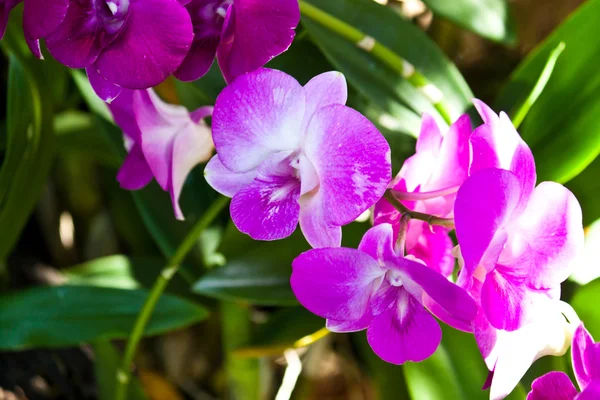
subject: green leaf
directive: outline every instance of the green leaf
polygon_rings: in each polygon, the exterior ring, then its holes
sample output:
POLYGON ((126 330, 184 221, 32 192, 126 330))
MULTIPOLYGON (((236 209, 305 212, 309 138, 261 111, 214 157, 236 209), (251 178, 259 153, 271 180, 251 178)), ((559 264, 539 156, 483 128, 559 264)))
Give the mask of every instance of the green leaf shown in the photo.
POLYGON ((57 115, 54 120, 54 128, 57 138, 58 152, 62 154, 76 154, 90 159, 95 160, 104 165, 116 169, 121 165, 122 159, 114 149, 114 146, 98 126, 99 125, 98 116, 83 112, 71 110, 57 115))
POLYGON ((553 50, 563 41, 566 46, 554 69, 551 77, 541 95, 532 107, 520 128, 520 132, 531 148, 536 158, 538 181, 552 180, 564 183, 575 177, 589 165, 600 152, 600 126, 597 122, 597 116, 600 112, 600 98, 596 95, 600 89, 600 76, 597 72, 597 65, 600 58, 600 42, 588 40, 597 34, 597 22, 600 15, 600 0, 592 0, 584 4, 574 13, 521 63, 499 96, 497 103, 499 109, 510 111, 517 105, 521 104, 531 91, 553 50))
POLYGON ((434 354, 424 361, 417 363, 408 362, 404 364, 402 368, 409 392, 413 399, 420 399, 424 398, 432 400, 459 399, 467 399, 460 385, 459 380, 448 353, 444 346, 440 346, 434 354))
POLYGON ((252 304, 269 305, 298 305, 297 301, 288 283, 291 275, 291 263, 296 256, 309 248, 299 229, 289 238, 275 242, 258 242, 239 232, 234 225, 230 224, 225 235, 220 252, 224 254, 227 261, 223 267, 216 268, 203 276, 193 287, 194 292, 219 299, 244 301, 252 304))
POLYGON ((51 122, 52 114, 51 103, 46 96, 52 93, 45 93, 45 88, 40 81, 39 65, 24 56, 11 54, 9 72, 7 122, 7 141, 5 157, 0 170, 0 226, 2 226, 2 239, 0 243, 0 261, 5 259, 18 239, 22 230, 35 206, 49 174, 54 157, 55 140, 51 122))
MULTIPOLYGON (((156 279, 165 267, 165 261, 155 257, 129 257, 122 255, 113 255, 92 260, 82 264, 61 270, 67 280, 64 284, 75 286, 91 286, 124 289, 133 289, 142 288, 151 289, 155 283, 156 279)), ((194 297, 189 292, 189 283, 180 275, 175 275, 170 282, 166 292, 189 298, 194 297)))
MULTIPOLYGON (((429 39, 425 33, 409 22, 404 20, 389 8, 381 6, 370 0, 307 0, 323 11, 369 35, 398 55, 413 64, 415 68, 440 89, 450 107, 454 118, 467 109, 472 95, 469 88, 460 73, 437 46, 429 39)), ((408 117, 413 136, 418 135, 418 120, 422 112, 427 112, 436 117, 441 124, 445 124, 437 111, 425 96, 401 77, 371 55, 309 18, 303 18, 303 23, 317 44, 334 65, 345 74, 349 82, 371 101, 396 120, 396 125, 402 125, 408 117)))
POLYGON ((515 22, 511 15, 507 0, 456 0, 452 1, 444 0, 424 0, 424 2, 434 13, 446 18, 451 21, 464 28, 472 31, 488 39, 509 44, 516 44, 517 38, 515 27, 515 22))
MULTIPOLYGON (((2 296, 0 300, 0 350, 16 350, 37 347, 71 346, 90 341, 127 338, 131 331, 136 317, 148 295, 148 290, 126 290, 96 287, 64 286, 60 287, 40 287, 2 296)), ((208 311, 197 304, 169 295, 163 295, 160 299, 144 334, 153 335, 184 327, 197 322, 207 317, 208 311)))
POLYGON ((570 303, 578 315, 592 335, 597 338, 600 337, 600 311, 598 307, 600 300, 600 279, 597 279, 585 285, 579 287, 576 291, 570 303))
MULTIPOLYGON (((97 341, 91 344, 94 352, 94 358, 95 374, 99 398, 101 400, 113 400, 117 373, 120 365, 120 356, 111 343, 107 341, 97 341)), ((127 400, 147 400, 148 398, 145 394, 139 381, 134 376, 128 386, 127 400)))

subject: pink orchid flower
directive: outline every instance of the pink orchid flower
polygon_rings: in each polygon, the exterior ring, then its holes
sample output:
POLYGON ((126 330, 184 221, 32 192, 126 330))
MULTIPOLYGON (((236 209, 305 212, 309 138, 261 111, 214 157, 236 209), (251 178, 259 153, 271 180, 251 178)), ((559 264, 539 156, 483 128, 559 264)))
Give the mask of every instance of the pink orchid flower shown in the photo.
POLYGON ((212 121, 213 137, 217 153, 206 166, 205 175, 210 185, 221 193, 232 198, 230 210, 232 219, 239 230, 258 240, 276 240, 290 236, 299 223, 306 239, 314 247, 336 247, 341 245, 341 226, 353 221, 382 197, 391 178, 390 149, 385 139, 369 120, 356 111, 346 106, 347 90, 344 76, 337 72, 324 73, 314 78, 303 87, 292 77, 280 71, 262 69, 239 77, 220 94, 216 102, 212 121))
POLYGON ((463 290, 432 269, 410 256, 404 257, 394 251, 393 226, 384 223, 371 228, 365 235, 357 249, 343 248, 314 249, 302 254, 294 260, 291 281, 292 289, 301 304, 310 311, 327 319, 327 329, 336 332, 349 332, 367 329, 367 339, 374 352, 385 361, 396 364, 401 364, 407 361, 423 361, 436 351, 441 339, 441 330, 436 320, 424 307, 425 297, 456 319, 472 321, 475 317, 477 308, 473 299, 463 290))
POLYGON ((203 122, 204 118, 210 116, 213 107, 203 107, 190 113, 184 107, 168 104, 162 101, 152 89, 136 91, 124 89, 121 94, 109 107, 117 124, 123 131, 130 145, 128 154, 116 178, 122 187, 129 190, 139 190, 155 179, 162 189, 170 193, 176 218, 182 220, 183 214, 179 206, 179 197, 187 176, 194 166, 209 159, 212 154, 213 146, 209 127, 203 122))
MULTIPOLYGON (((467 115, 461 116, 444 135, 433 118, 427 114, 423 114, 421 130, 416 146, 416 154, 407 159, 391 185, 401 203, 411 210, 441 217, 452 216, 455 197, 459 187, 467 178, 470 160, 469 138, 472 132, 470 120, 467 115)), ((453 245, 447 229, 439 226, 431 228, 423 221, 413 220, 409 222, 406 240, 406 252, 422 260, 429 266, 446 276, 450 276, 454 269, 454 260, 451 254, 453 245)), ((374 224, 392 223, 396 237, 401 213, 385 199, 381 199, 376 205, 374 211, 374 224)))

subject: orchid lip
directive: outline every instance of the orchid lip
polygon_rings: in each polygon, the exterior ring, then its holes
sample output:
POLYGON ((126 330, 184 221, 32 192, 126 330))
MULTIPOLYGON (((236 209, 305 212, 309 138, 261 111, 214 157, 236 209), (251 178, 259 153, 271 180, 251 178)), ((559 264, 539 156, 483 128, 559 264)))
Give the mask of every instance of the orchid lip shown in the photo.
POLYGON ((395 287, 399 287, 403 286, 403 282, 401 278, 401 273, 398 271, 393 270, 389 270, 386 274, 386 278, 390 284, 391 285, 395 287))

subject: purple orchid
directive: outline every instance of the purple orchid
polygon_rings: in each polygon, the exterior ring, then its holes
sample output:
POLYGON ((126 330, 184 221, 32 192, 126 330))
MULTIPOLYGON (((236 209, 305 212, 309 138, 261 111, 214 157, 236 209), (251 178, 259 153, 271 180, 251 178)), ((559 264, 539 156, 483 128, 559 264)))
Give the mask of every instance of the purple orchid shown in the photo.
POLYGON ((573 371, 581 392, 579 393, 572 383, 568 375, 563 372, 550 372, 535 380, 532 384, 532 391, 527 395, 527 400, 594 400, 600 398, 600 343, 595 343, 583 324, 580 324, 576 330, 573 338, 571 354, 572 358, 573 371))
MULTIPOLYGON (((50 2, 46 0, 24 0, 23 23, 23 27, 25 38, 31 50, 37 57, 41 58, 41 54, 39 44, 39 40, 54 31, 65 18, 69 4, 69 0, 54 0, 50 2)), ((10 11, 23 0, 0 0, 0 40, 3 38, 6 28, 10 11)))
POLYGON ((238 76, 255 70, 263 66, 271 59, 287 50, 293 41, 296 27, 300 19, 298 0, 182 0, 191 16, 194 29, 194 40, 189 53, 175 74, 177 78, 186 81, 192 81, 204 76, 209 69, 216 55, 225 80, 230 83, 238 76))
POLYGON ((328 329, 335 332, 349 332, 367 329, 367 339, 374 352, 385 361, 396 364, 401 364, 407 361, 422 361, 435 352, 441 340, 441 330, 434 317, 427 312, 424 306, 424 297, 428 298, 455 318, 463 320, 474 320, 477 310, 475 302, 466 292, 411 256, 403 257, 394 250, 393 227, 389 224, 380 224, 370 229, 363 238, 358 249, 339 248, 314 249, 302 254, 294 260, 291 281, 292 289, 301 304, 310 311, 326 319, 328 329))
MULTIPOLYGON (((465 114, 457 120, 444 135, 430 115, 424 114, 421 129, 416 148, 416 154, 407 159, 391 185, 397 198, 410 210, 421 212, 442 217, 452 216, 454 202, 459 186, 467 179, 470 160, 469 138, 472 131, 469 117, 465 114)), ((406 240, 406 252, 422 260, 429 266, 446 276, 450 276, 454 269, 454 260, 451 254, 452 241, 448 235, 448 230, 442 227, 429 228, 426 222, 413 220, 409 223, 406 240)), ((392 223, 397 234, 401 213, 385 199, 381 199, 375 206, 374 215, 374 223, 392 223)))
POLYGON ((209 128, 202 120, 211 114, 213 107, 203 107, 191 113, 181 106, 176 106, 165 103, 150 89, 142 91, 124 90, 121 94, 109 107, 118 126, 122 129, 129 144, 129 152, 118 174, 117 178, 123 188, 130 190, 143 189, 154 177, 162 189, 170 193, 175 214, 178 219, 183 219, 183 214, 179 206, 179 197, 187 176, 194 166, 210 159, 213 147, 209 128))
POLYGON ((458 191, 454 210, 456 233, 465 267, 458 282, 467 289, 474 275, 483 282, 481 290, 481 304, 486 317, 494 328, 510 331, 516 330, 532 316, 532 304, 543 298, 556 298, 561 284, 572 272, 575 258, 581 253, 583 246, 582 212, 578 202, 571 192, 561 185, 551 182, 544 182, 535 187, 536 177, 534 160, 530 150, 519 136, 506 114, 496 115, 483 103, 475 102, 486 123, 475 130, 471 138, 473 154, 469 177, 458 191))
MULTIPOLYGON (((64 65, 73 68, 86 68, 92 85, 100 97, 107 101, 114 99, 120 93, 121 88, 136 89, 144 89, 157 85, 178 69, 189 51, 193 37, 193 30, 190 17, 184 6, 175 0, 69 0, 66 15, 56 29, 40 31, 32 39, 45 38, 47 47, 52 56, 64 65), (162 29, 156 27, 167 27, 162 29)), ((56 7, 55 1, 37 0, 39 15, 45 16, 56 7)), ((32 47, 33 52, 39 55, 39 47, 32 47)))
POLYGON ((336 247, 341 245, 341 226, 350 223, 381 198, 391 178, 390 149, 384 137, 366 118, 356 111, 346 106, 347 90, 344 76, 337 72, 324 73, 314 78, 303 87, 292 77, 280 71, 261 69, 239 77, 221 92, 216 102, 212 121, 213 137, 217 153, 206 167, 205 176, 210 185, 222 194, 233 198, 230 206, 233 223, 243 232, 258 240, 277 240, 291 235, 299 222, 306 239, 314 247, 336 247))

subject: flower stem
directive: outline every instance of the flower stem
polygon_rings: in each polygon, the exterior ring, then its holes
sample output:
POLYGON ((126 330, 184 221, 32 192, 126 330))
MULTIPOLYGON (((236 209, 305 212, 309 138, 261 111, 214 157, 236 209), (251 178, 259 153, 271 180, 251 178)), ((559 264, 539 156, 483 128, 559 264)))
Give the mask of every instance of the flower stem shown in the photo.
POLYGON ((125 400, 128 384, 130 382, 132 373, 131 368, 131 364, 144 331, 158 301, 171 279, 179 269, 180 265, 196 243, 197 239, 212 222, 229 202, 230 198, 222 197, 215 201, 206 211, 196 223, 180 245, 163 270, 155 282, 136 320, 132 331, 129 337, 121 364, 117 371, 114 400, 125 400))
POLYGON ((385 192, 384 196, 388 202, 396 208, 400 213, 404 215, 408 215, 411 219, 415 219, 427 222, 428 224, 442 226, 453 229, 454 227, 454 219, 448 218, 443 218, 428 214, 413 211, 404 206, 395 196, 393 190, 389 189, 385 192))
POLYGON ((299 1, 302 15, 316 22, 349 41, 368 53, 400 75, 421 92, 433 105, 448 124, 451 124, 452 120, 449 108, 445 103, 443 93, 424 76, 418 71, 416 71, 414 66, 384 45, 347 23, 333 16, 303 0, 299 1))

